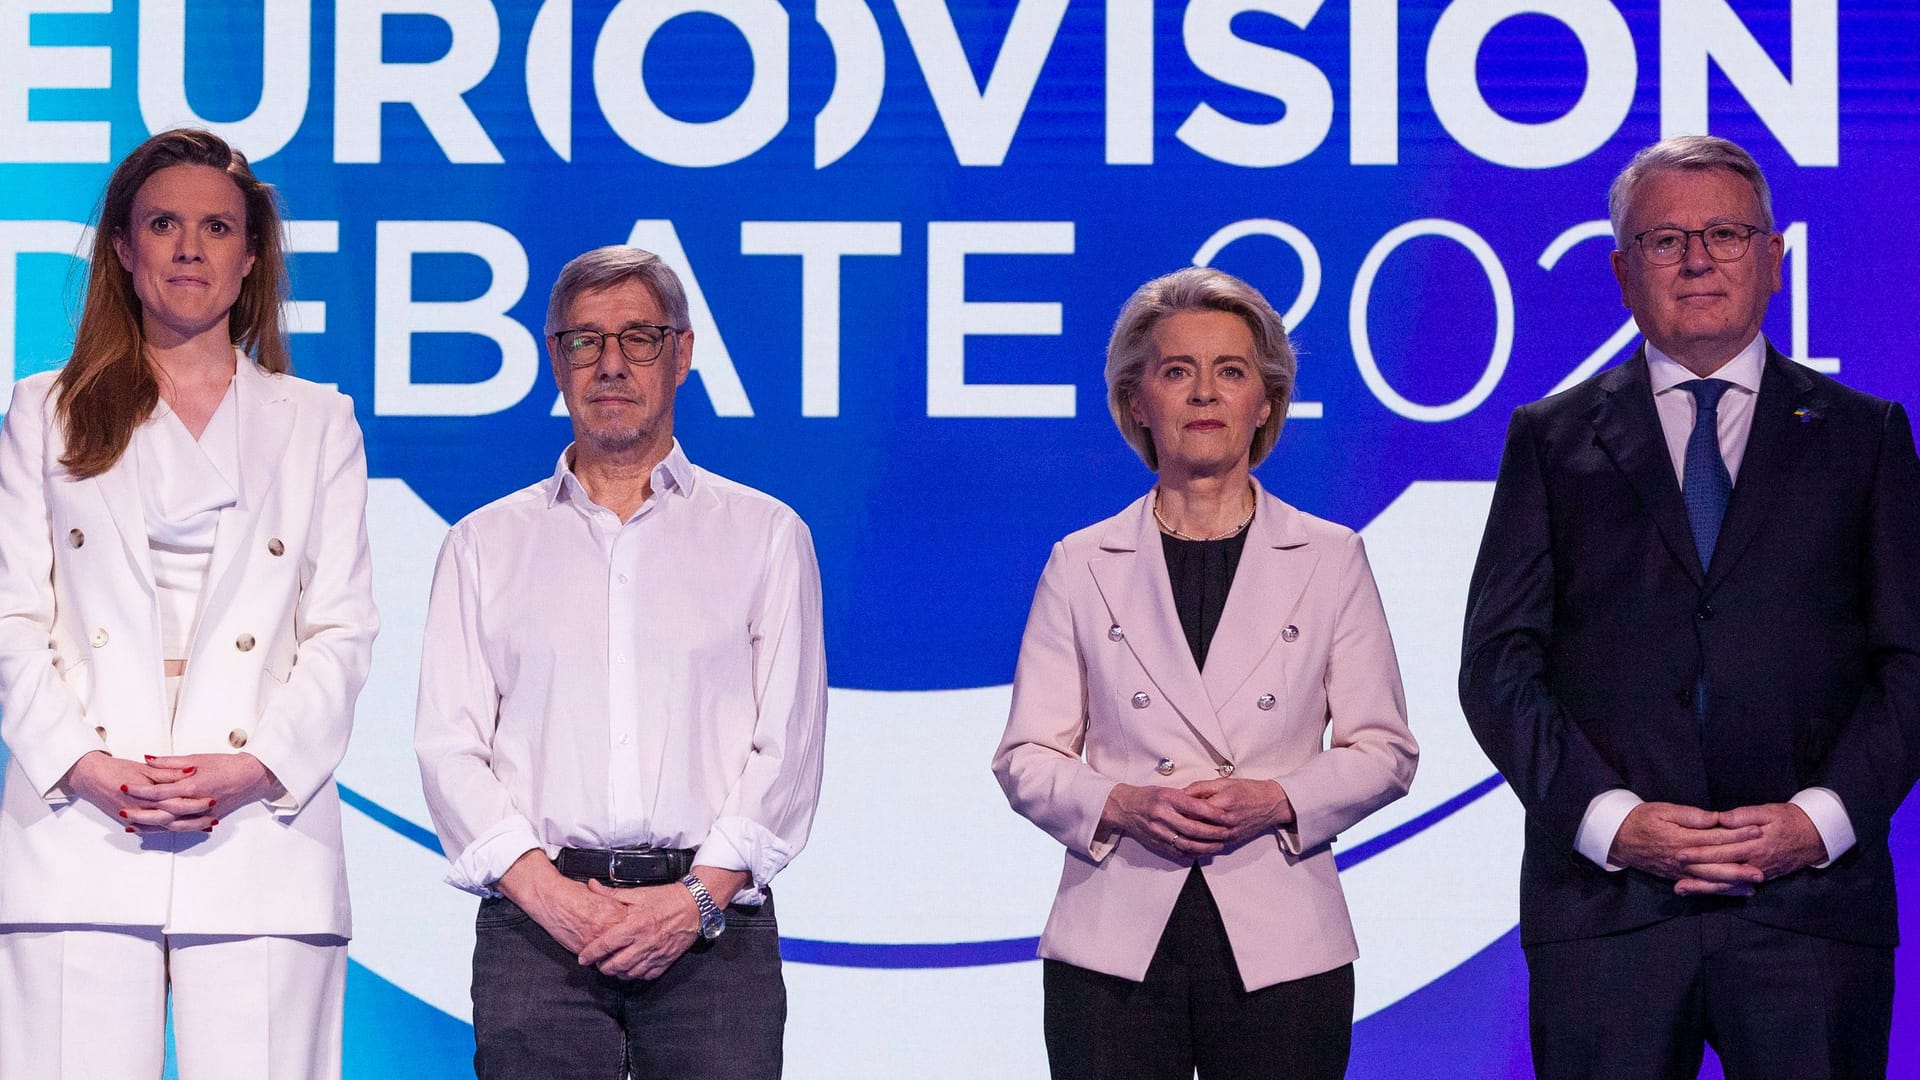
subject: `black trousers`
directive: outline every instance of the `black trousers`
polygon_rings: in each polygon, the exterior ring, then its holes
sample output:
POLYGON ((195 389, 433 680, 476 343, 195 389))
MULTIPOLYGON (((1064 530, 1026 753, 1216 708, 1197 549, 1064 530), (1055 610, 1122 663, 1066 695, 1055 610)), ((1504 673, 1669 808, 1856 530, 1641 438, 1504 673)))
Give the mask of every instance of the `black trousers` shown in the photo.
POLYGON ((1757 924, 1726 911, 1675 918, 1615 935, 1528 946, 1532 1050, 1537 1076, 1546 1080, 1690 1080, 1698 1074, 1705 1044, 1713 1047, 1729 1080, 1881 1080, 1886 1074, 1893 999, 1893 949, 1830 940, 1757 924))
POLYGON ((772 900, 758 908, 729 907, 726 932, 712 942, 699 941, 654 981, 621 980, 584 966, 513 902, 502 897, 483 900, 477 917, 473 988, 476 1075, 482 1080, 668 1080, 706 1076, 743 1080, 777 1080, 781 1073, 786 1001, 772 900))
POLYGON ((1050 960, 1044 962, 1044 1032, 1054 1080, 1191 1080, 1197 1068, 1201 1080, 1336 1080, 1344 1075, 1350 1052, 1354 986, 1352 965, 1250 992, 1243 988, 1220 915, 1200 870, 1191 870, 1143 981, 1137 982, 1050 960))

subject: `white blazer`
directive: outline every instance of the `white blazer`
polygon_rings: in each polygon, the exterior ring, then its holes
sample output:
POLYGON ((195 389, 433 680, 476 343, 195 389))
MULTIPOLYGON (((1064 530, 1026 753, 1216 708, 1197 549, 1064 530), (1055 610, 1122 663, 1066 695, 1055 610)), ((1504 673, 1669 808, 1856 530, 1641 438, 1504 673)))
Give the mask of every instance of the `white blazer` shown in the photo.
POLYGON ((377 624, 365 527, 366 471, 361 435, 345 395, 290 376, 268 375, 240 354, 233 386, 241 470, 238 505, 221 512, 200 618, 172 725, 166 707, 160 638, 137 461, 131 452, 100 476, 76 480, 59 463, 64 441, 54 410, 52 372, 19 381, 0 436, 0 732, 11 754, 0 811, 0 924, 93 924, 147 926, 184 934, 351 934, 334 771, 347 747, 353 705, 367 674, 377 624), (122 758, 242 751, 256 756, 284 785, 285 795, 223 813, 213 833, 127 834, 122 823, 58 786, 80 756, 100 749, 122 758))
POLYGON ((1336 835, 1408 790, 1418 758, 1388 626, 1360 539, 1350 530, 1303 513, 1254 485, 1258 505, 1203 672, 1197 668, 1177 615, 1150 497, 1057 543, 1042 576, 1021 646, 1009 721, 992 766, 1014 809, 1067 846, 1061 883, 1040 943, 1039 955, 1136 981, 1143 979, 1191 864, 1164 859, 1130 837, 1094 841, 1100 814, 1116 784, 1178 787, 1223 775, 1281 782, 1298 817, 1291 827, 1259 836, 1200 862, 1247 990, 1335 969, 1358 955, 1330 846, 1336 835))

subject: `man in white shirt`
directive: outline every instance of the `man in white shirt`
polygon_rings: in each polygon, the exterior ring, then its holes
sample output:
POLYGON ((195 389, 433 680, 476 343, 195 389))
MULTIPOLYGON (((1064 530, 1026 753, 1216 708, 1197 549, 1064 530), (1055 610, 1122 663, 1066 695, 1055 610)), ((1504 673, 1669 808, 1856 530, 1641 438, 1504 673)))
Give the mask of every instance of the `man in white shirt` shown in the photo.
POLYGON ((769 882, 805 844, 819 793, 826 689, 818 568, 807 526, 782 502, 692 465, 673 436, 674 394, 689 372, 694 339, 680 280, 652 253, 610 246, 586 253, 565 266, 550 296, 545 339, 575 435, 551 477, 479 509, 452 527, 437 564, 426 628, 415 741, 429 806, 452 867, 449 882, 484 897, 478 917, 473 991, 477 1073, 482 1080, 693 1076, 778 1077, 786 1006, 769 882))
POLYGON ((1763 174, 1745 150, 1721 138, 1683 135, 1642 150, 1612 184, 1613 270, 1647 344, 1631 360, 1566 392, 1515 410, 1469 598, 1460 685, 1466 719, 1527 810, 1520 935, 1528 959, 1533 1059, 1543 1079, 1693 1077, 1710 1043, 1730 1077, 1855 1078, 1885 1075, 1891 1019, 1897 912, 1887 831, 1920 766, 1920 470, 1905 410, 1796 365, 1770 347, 1760 330, 1785 252, 1763 174))

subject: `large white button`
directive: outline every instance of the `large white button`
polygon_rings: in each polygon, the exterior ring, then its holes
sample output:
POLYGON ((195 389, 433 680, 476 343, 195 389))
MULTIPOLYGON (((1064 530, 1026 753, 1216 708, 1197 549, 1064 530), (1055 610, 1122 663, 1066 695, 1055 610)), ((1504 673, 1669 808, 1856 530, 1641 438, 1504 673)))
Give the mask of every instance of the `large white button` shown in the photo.
POLYGON ((85 541, 85 536, 82 530, 75 528, 69 532, 69 541, 72 547, 77 548, 82 547, 85 541))
POLYGON ((281 557, 284 553, 284 543, 278 538, 271 538, 267 544, 267 549, 270 555, 276 557, 281 557))
POLYGON ((1256 704, 1259 709, 1266 711, 1270 711, 1276 707, 1277 701, 1274 695, 1270 693, 1264 693, 1257 699, 1256 704))
POLYGON ((93 647, 98 648, 104 647, 108 643, 109 637, 108 632, 103 628, 98 628, 91 635, 91 643, 93 647))
POLYGON ((244 747, 248 741, 247 733, 243 730, 239 729, 235 729, 229 732, 228 739, 229 745, 236 750, 244 747))
POLYGON ((252 650, 256 643, 254 636, 250 634, 244 633, 236 638, 235 645, 237 650, 241 652, 248 652, 252 650))
POLYGON ((1146 709, 1151 703, 1151 698, 1146 692, 1142 691, 1132 695, 1131 702, 1132 706, 1137 709, 1146 709))

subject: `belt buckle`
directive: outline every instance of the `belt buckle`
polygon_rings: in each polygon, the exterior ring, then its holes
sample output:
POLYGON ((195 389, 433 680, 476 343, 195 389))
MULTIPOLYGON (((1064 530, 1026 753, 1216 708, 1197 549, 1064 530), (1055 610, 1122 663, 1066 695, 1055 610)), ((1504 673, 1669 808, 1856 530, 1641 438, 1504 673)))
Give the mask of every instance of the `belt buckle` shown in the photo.
POLYGON ((614 884, 642 884, 643 882, 622 877, 618 870, 620 857, 627 855, 639 855, 650 854, 653 850, 652 845, 643 845, 637 848, 619 849, 610 849, 608 853, 607 879, 614 884))

